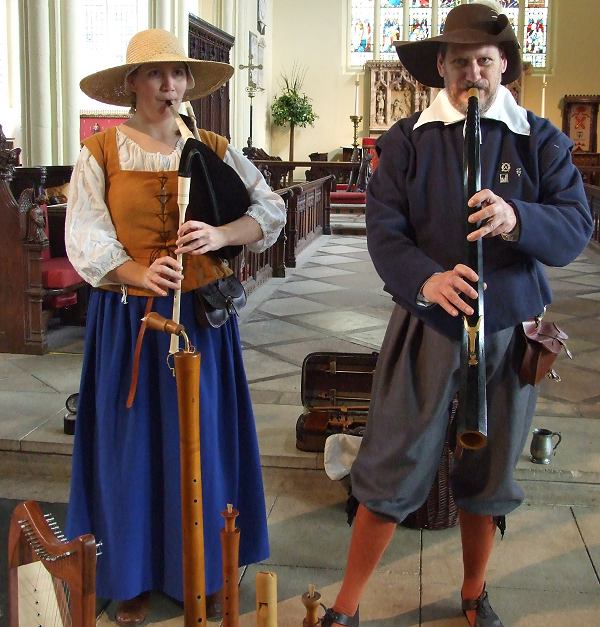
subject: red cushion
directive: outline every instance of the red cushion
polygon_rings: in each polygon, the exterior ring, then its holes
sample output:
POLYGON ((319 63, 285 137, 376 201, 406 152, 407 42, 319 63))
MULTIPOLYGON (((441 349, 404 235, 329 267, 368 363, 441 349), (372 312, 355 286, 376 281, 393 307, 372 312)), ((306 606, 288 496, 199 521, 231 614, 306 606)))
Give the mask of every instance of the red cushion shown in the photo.
POLYGON ((331 202, 339 203, 352 204, 364 204, 366 201, 366 194, 363 192, 345 192, 339 191, 337 192, 332 192, 330 195, 331 202))
POLYGON ((55 257, 57 258, 46 259, 42 260, 42 283, 45 288, 58 289, 65 288, 82 282, 82 280, 66 257, 55 257))

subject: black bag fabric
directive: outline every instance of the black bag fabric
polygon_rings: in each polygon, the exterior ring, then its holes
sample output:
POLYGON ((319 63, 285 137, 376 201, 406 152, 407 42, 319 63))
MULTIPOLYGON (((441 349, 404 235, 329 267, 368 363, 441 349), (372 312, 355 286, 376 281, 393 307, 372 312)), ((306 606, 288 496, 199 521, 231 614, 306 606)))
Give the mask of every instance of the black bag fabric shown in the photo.
POLYGON ((247 297, 244 287, 237 277, 232 275, 194 290, 194 303, 196 319, 199 325, 217 328, 223 325, 231 315, 237 315, 239 311, 246 303, 247 297))
MULTIPOLYGON (((219 226, 234 221, 245 214, 251 202, 246 186, 234 169, 227 164, 212 150, 200 141, 191 138, 187 139, 182 152, 179 169, 179 176, 191 177, 189 203, 185 218, 201 221, 214 226, 219 226)), ((231 260, 241 252, 243 246, 226 246, 216 252, 220 257, 231 260)))

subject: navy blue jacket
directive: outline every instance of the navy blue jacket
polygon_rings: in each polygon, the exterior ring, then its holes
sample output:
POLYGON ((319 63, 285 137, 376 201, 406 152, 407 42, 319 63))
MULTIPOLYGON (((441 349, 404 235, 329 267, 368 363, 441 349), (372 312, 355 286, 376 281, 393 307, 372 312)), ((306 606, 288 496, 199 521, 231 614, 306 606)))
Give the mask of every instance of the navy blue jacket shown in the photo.
MULTIPOLYGON (((593 225, 581 178, 571 159, 572 142, 549 122, 528 112, 531 134, 527 136, 515 134, 502 122, 481 118, 481 189, 488 188, 515 207, 520 225, 519 242, 507 242, 498 237, 484 239, 485 321, 486 334, 515 325, 540 313, 551 301, 551 291, 542 265, 563 266, 575 259, 585 247, 592 233, 593 225)), ((463 197, 463 122, 447 125, 440 122, 428 123, 412 131, 419 113, 396 124, 378 140, 379 164, 368 186, 366 215, 368 248, 374 264, 395 302, 449 337, 461 338, 463 319, 452 317, 439 306, 424 308, 415 304, 420 287, 433 273, 446 271, 465 260, 466 221, 463 197)))

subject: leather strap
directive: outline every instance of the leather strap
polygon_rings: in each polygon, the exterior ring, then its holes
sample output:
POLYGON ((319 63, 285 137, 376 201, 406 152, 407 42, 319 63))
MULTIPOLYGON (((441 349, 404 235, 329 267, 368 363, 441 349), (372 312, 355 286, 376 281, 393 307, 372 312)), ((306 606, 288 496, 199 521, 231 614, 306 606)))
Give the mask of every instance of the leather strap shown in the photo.
POLYGON ((148 297, 144 313, 144 318, 141 323, 137 337, 133 360, 131 381, 127 399, 126 406, 128 409, 132 407, 135 397, 139 373, 139 363, 143 339, 147 325, 145 319, 147 315, 151 312, 154 298, 152 297, 148 297))

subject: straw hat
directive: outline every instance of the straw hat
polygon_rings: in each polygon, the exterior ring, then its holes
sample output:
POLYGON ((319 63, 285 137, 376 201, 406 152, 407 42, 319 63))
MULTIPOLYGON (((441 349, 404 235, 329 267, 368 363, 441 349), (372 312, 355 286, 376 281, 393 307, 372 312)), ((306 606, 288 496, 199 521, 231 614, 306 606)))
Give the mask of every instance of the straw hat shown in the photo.
POLYGON ((79 84, 84 93, 94 99, 107 104, 126 106, 132 105, 132 94, 126 90, 126 77, 141 64, 165 62, 183 62, 187 64, 194 83, 186 92, 184 100, 198 99, 215 91, 230 79, 235 69, 226 63, 193 59, 186 56, 179 42, 172 33, 161 29, 149 29, 135 34, 128 44, 125 64, 100 71, 83 78, 79 84))
POLYGON ((420 83, 432 87, 444 87, 444 81, 437 69, 437 56, 441 43, 495 45, 502 49, 507 59, 507 68, 502 77, 502 83, 507 84, 515 80, 521 75, 522 67, 519 43, 506 15, 500 14, 488 5, 474 3, 459 5, 450 11, 445 22, 443 34, 415 42, 394 42, 398 56, 405 67, 420 83))

